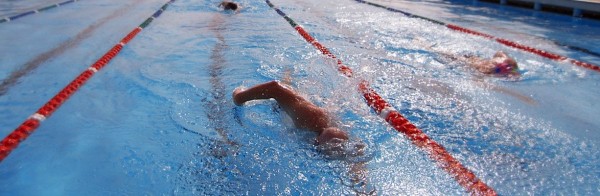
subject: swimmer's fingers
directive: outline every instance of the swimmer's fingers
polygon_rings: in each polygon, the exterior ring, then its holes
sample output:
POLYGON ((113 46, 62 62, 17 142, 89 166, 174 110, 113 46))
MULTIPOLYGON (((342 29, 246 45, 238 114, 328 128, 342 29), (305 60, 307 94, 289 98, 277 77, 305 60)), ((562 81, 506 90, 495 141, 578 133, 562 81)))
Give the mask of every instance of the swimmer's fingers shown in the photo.
POLYGON ((236 88, 235 88, 233 92, 232 93, 232 99, 235 105, 239 106, 243 105, 243 102, 239 100, 238 96, 237 95, 242 92, 245 91, 245 87, 241 86, 240 86, 236 88))
POLYGON ((289 69, 286 69, 284 73, 283 80, 282 82, 287 85, 290 86, 291 86, 292 82, 291 69, 287 68, 289 69))
POLYGON ((234 94, 237 93, 241 92, 247 89, 243 86, 239 86, 235 88, 233 92, 234 94))

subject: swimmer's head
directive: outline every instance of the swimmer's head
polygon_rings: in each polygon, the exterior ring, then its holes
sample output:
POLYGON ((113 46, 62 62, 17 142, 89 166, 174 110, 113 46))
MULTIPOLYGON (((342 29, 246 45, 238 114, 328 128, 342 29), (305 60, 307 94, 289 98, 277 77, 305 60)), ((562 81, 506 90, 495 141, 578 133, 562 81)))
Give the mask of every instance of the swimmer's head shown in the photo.
POLYGON ((508 58, 509 56, 505 53, 502 51, 498 51, 494 54, 493 58, 508 58))
POLYGON ((499 52, 496 52, 491 61, 495 68, 495 72, 496 74, 509 75, 519 75, 519 71, 518 73, 519 68, 517 62, 502 51, 497 51, 499 52))
POLYGON ((221 6, 225 9, 223 10, 232 10, 234 11, 238 9, 238 5, 236 3, 224 1, 219 5, 221 6))

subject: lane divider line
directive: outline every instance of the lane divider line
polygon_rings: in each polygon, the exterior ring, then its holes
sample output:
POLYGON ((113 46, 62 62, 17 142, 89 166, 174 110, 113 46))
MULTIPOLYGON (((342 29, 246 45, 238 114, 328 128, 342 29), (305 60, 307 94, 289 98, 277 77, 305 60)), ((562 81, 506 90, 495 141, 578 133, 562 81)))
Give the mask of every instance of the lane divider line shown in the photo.
MULTIPOLYGON (((126 43, 130 41, 153 20, 147 20, 137 27, 124 37, 119 43, 114 46, 93 64, 84 71, 58 93, 52 98, 35 113, 28 118, 11 133, 0 142, 0 162, 3 160, 23 141, 39 127, 40 123, 49 117, 54 112, 65 102, 82 86, 98 71, 108 64, 122 49, 126 43)), ((168 5, 176 0, 171 0, 164 5, 152 15, 157 17, 166 9, 168 5)))
POLYGON ((439 25, 442 25, 452 30, 464 33, 478 36, 493 40, 503 45, 522 50, 543 57, 556 61, 561 62, 568 62, 574 65, 589 69, 595 71, 600 72, 600 66, 590 63, 581 61, 539 49, 521 44, 516 42, 479 32, 452 24, 445 23, 432 19, 421 16, 416 15, 400 10, 370 2, 362 0, 354 0, 358 2, 366 4, 385 9, 391 11, 401 13, 406 16, 413 18, 418 18, 426 20, 439 25))
MULTIPOLYGON (((426 135, 426 134, 411 123, 399 112, 379 95, 375 90, 371 88, 368 81, 361 79, 358 89, 365 99, 367 103, 377 114, 383 118, 395 129, 399 132, 404 134, 415 145, 429 154, 432 159, 444 170, 449 174, 462 186, 470 193, 476 195, 498 195, 495 191, 474 175, 475 174, 464 166, 456 159, 442 146, 426 135)), ((352 70, 343 64, 341 60, 339 59, 307 32, 303 27, 299 25, 279 9, 274 6, 269 0, 266 0, 266 3, 288 22, 303 38, 321 52, 321 53, 329 58, 337 60, 337 67, 339 72, 345 76, 351 78, 353 77, 352 70)))
POLYGON ((79 0, 70 0, 68 1, 67 1, 44 7, 39 9, 29 11, 12 16, 6 17, 2 19, 0 19, 0 23, 7 22, 9 22, 16 19, 32 14, 36 14, 41 12, 44 11, 48 10, 52 8, 59 7, 59 6, 78 1, 79 0))

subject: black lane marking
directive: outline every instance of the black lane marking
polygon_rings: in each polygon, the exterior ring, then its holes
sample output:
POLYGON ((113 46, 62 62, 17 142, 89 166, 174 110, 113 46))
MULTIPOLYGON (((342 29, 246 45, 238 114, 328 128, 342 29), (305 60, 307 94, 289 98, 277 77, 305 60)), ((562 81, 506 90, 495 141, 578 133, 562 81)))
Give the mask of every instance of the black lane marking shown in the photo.
POLYGON ((210 77, 209 81, 211 86, 210 94, 213 100, 207 102, 205 105, 208 109, 206 113, 211 125, 224 140, 226 144, 237 146, 235 142, 230 140, 228 134, 230 128, 227 126, 227 122, 224 121, 226 115, 225 111, 229 111, 227 107, 228 103, 228 99, 226 99, 225 85, 222 80, 223 68, 226 64, 226 61, 223 54, 227 47, 222 31, 226 29, 222 24, 224 22, 220 13, 216 13, 208 28, 214 33, 218 40, 211 52, 210 58, 212 62, 209 67, 209 73, 210 77))

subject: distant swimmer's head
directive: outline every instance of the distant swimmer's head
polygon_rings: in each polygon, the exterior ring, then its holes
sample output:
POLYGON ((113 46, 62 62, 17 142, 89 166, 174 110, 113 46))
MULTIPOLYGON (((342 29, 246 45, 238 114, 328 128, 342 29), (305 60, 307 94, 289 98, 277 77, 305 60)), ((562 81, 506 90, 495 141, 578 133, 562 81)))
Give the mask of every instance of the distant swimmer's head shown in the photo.
POLYGON ((230 10, 234 11, 238 10, 239 7, 238 4, 237 4, 233 2, 224 1, 218 6, 223 7, 224 10, 230 10))
POLYGON ((494 72, 495 74, 508 75, 519 75, 519 68, 517 62, 512 58, 507 55, 503 52, 502 51, 498 51, 493 57, 491 61, 495 67, 495 71, 494 72))

